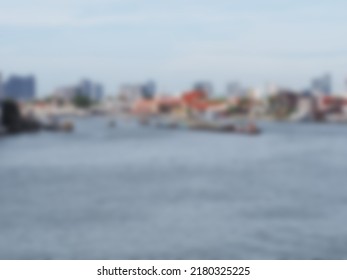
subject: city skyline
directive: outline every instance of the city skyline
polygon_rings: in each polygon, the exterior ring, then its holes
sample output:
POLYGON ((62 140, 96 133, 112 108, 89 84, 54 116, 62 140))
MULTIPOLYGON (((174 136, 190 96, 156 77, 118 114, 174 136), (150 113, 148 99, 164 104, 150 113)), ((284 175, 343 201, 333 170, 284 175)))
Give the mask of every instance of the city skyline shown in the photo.
POLYGON ((224 90, 226 84, 233 80, 252 87, 273 83, 296 89, 308 88, 311 78, 329 71, 333 77, 333 87, 335 91, 345 91, 347 51, 347 40, 344 36, 347 20, 345 16, 346 2, 338 0, 321 3, 309 0, 300 1, 278 0, 252 1, 229 1, 223 0, 211 1, 156 1, 92 0, 87 2, 79 0, 65 1, 16 0, 3 3, 0 12, 0 50, 1 70, 6 79, 11 73, 32 74, 40 78, 38 85, 38 96, 46 95, 53 89, 62 84, 71 84, 85 77, 92 77, 104 84, 108 94, 116 92, 120 84, 131 82, 139 82, 150 80, 158 81, 160 90, 180 91, 191 86, 194 81, 209 80, 215 87, 217 92, 224 90))
POLYGON ((308 83, 306 87, 299 89, 295 89, 274 83, 269 83, 265 85, 257 87, 252 87, 248 85, 242 84, 238 81, 231 81, 225 84, 223 90, 215 91, 215 86, 210 80, 198 80, 191 83, 191 85, 177 92, 163 91, 157 86, 157 81, 151 80, 143 81, 139 83, 133 82, 120 84, 116 91, 111 94, 106 94, 102 83, 96 83, 89 78, 84 77, 77 82, 68 85, 66 84, 57 86, 49 91, 46 95, 37 95, 37 85, 36 76, 30 75, 11 74, 7 79, 3 79, 3 75, 0 71, 0 100, 5 97, 12 98, 19 100, 31 100, 43 98, 50 96, 59 96, 65 98, 69 98, 79 94, 87 96, 93 100, 100 100, 105 96, 123 95, 125 91, 139 94, 146 98, 151 98, 157 94, 171 95, 174 96, 190 90, 195 90, 207 92, 211 96, 220 97, 225 96, 246 95, 250 93, 255 93, 260 97, 265 97, 272 94, 277 91, 283 90, 287 90, 295 92, 299 94, 324 95, 346 95, 347 92, 340 92, 334 91, 332 82, 333 78, 329 72, 312 78, 311 83, 308 83))
POLYGON ((9 76, 7 80, 3 80, 1 73, 0 74, 0 101, 7 98, 24 101, 34 100, 36 96, 36 80, 35 76, 31 75, 24 76, 16 74, 9 76))

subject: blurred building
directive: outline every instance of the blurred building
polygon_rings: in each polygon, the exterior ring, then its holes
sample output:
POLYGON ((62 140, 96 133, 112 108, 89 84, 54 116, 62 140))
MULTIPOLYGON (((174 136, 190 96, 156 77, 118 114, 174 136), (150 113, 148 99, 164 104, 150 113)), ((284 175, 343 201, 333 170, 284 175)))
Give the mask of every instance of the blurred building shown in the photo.
POLYGON ((314 94, 325 95, 331 95, 332 91, 332 82, 331 75, 327 73, 320 77, 314 78, 312 81, 311 88, 314 94))
POLYGON ((155 97, 156 89, 156 85, 154 81, 149 81, 145 83, 141 86, 141 94, 143 98, 147 99, 151 99, 155 97))
POLYGON ((124 84, 120 86, 118 94, 124 99, 132 101, 143 98, 146 99, 151 99, 155 97, 156 93, 156 86, 155 82, 151 81, 141 84, 124 84))
POLYGON ((280 91, 279 86, 274 83, 267 83, 265 86, 264 92, 265 90, 265 96, 271 96, 275 95, 280 91))
POLYGON ((211 96, 213 93, 213 86, 211 82, 205 81, 197 81, 193 86, 193 90, 202 91, 208 95, 209 96, 211 96))
POLYGON ((230 82, 232 83, 228 83, 226 87, 226 92, 227 96, 231 97, 244 95, 245 94, 245 90, 241 87, 240 83, 236 82, 230 82))
POLYGON ((3 92, 3 96, 6 98, 23 101, 29 101, 34 99, 35 97, 36 85, 35 78, 32 76, 24 77, 13 75, 15 76, 11 76, 3 85, 2 88, 3 92))
POLYGON ((143 108, 146 108, 146 110, 153 111, 154 110, 151 106, 155 103, 149 101, 155 100, 156 94, 156 85, 154 81, 149 81, 142 84, 124 84, 120 86, 118 93, 117 100, 118 106, 120 111, 127 112, 132 112, 143 111, 143 108), (148 108, 151 107, 151 109, 149 110, 148 108))
POLYGON ((206 93, 206 91, 200 89, 196 89, 186 92, 184 92, 181 97, 183 105, 188 109, 191 111, 205 111, 208 107, 209 106, 208 93, 206 93))
POLYGON ((101 84, 92 82, 92 81, 88 79, 83 79, 77 88, 78 91, 77 94, 87 97, 91 100, 95 101, 99 101, 102 99, 103 95, 103 88, 101 84))
POLYGON ((66 87, 62 87, 58 88, 53 92, 52 97, 57 99, 62 100, 68 101, 72 99, 76 96, 76 94, 78 91, 78 87, 76 86, 64 86, 66 87))
POLYGON ((118 92, 118 96, 122 99, 129 101, 135 101, 135 100, 140 98, 141 96, 141 86, 132 84, 125 84, 121 85, 118 92))
POLYGON ((74 98, 79 95, 79 96, 83 96, 86 97, 92 101, 100 101, 103 97, 104 94, 102 85, 98 83, 95 83, 87 79, 83 79, 78 85, 66 86, 58 88, 53 92, 52 96, 55 98, 68 101, 74 98))
POLYGON ((100 101, 103 98, 104 94, 104 90, 103 86, 99 83, 95 85, 95 98, 100 101))
POLYGON ((270 96, 268 107, 268 113, 273 116, 279 119, 284 119, 288 117, 293 113, 296 111, 299 102, 300 94, 291 90, 279 89, 276 95, 270 96))
POLYGON ((309 90, 305 90, 299 94, 298 95, 296 107, 291 113, 289 116, 289 120, 297 122, 303 122, 312 121, 316 120, 317 116, 317 98, 315 98, 309 90))
POLYGON ((0 72, 0 102, 3 98, 4 93, 3 88, 2 75, 0 72))
POLYGON ((120 111, 125 112, 130 112, 132 109, 133 105, 136 101, 140 99, 141 95, 141 86, 132 84, 124 84, 122 85, 121 85, 118 91, 117 99, 117 103, 120 111))

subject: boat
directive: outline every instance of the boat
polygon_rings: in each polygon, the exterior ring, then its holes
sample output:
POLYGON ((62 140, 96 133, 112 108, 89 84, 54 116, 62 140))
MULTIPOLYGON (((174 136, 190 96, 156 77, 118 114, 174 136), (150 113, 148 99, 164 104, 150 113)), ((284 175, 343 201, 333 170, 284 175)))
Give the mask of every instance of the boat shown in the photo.
POLYGON ((236 129, 236 132, 246 134, 252 135, 256 135, 261 133, 261 130, 253 123, 248 123, 250 124, 246 124, 248 125, 244 127, 240 127, 236 129))
POLYGON ((195 130, 206 131, 218 132, 231 133, 236 133, 252 135, 256 135, 260 133, 261 132, 259 128, 253 123, 249 123, 246 125, 237 125, 230 123, 220 123, 203 121, 199 120, 201 121, 196 121, 188 123, 188 128, 195 130))

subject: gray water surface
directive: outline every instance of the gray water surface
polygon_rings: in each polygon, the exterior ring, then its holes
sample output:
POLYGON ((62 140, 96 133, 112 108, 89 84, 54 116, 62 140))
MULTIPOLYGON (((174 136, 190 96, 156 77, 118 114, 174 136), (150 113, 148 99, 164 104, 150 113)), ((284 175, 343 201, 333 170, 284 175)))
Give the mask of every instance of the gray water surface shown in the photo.
POLYGON ((263 124, 264 133, 256 137, 228 134, 218 134, 178 130, 162 130, 155 128, 143 128, 131 123, 122 123, 115 129, 107 128, 107 120, 99 118, 77 121, 77 130, 71 134, 43 133, 0 138, 0 259, 347 259, 347 126, 295 124, 263 124))

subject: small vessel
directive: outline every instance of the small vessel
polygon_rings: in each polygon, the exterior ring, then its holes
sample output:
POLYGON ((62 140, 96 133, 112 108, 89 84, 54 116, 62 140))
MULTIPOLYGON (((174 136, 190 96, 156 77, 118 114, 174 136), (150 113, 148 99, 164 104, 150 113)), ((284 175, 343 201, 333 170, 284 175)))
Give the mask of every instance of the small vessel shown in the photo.
POLYGON ((72 132, 74 130, 74 126, 72 122, 68 121, 63 122, 60 126, 60 130, 66 132, 72 132))
POLYGON ((260 134, 261 132, 261 130, 253 123, 249 123, 248 125, 244 127, 240 127, 236 129, 236 133, 237 132, 245 134, 253 135, 260 134))
POLYGON ((195 130, 208 131, 216 132, 235 133, 240 133, 244 134, 255 135, 260 133, 260 129, 253 123, 249 123, 246 125, 237 125, 230 123, 219 123, 203 121, 196 121, 188 123, 188 128, 195 130))

